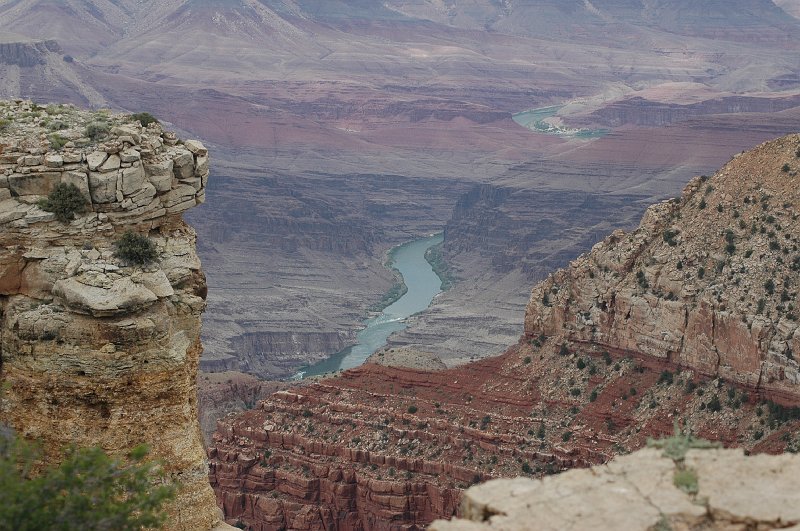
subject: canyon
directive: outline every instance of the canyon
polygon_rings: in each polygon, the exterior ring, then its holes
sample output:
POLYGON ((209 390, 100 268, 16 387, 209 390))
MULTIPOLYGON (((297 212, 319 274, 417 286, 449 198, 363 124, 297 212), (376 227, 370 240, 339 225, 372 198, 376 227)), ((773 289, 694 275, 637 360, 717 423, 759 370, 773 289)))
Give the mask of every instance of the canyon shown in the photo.
POLYGON ((129 115, 81 111, 70 105, 41 106, 20 99, 0 104, 0 284, 0 421, 26 439, 39 442, 44 461, 57 464, 68 446, 97 447, 120 458, 142 443, 150 447, 150 458, 162 461, 167 480, 178 486, 177 497, 168 503, 166 529, 191 531, 219 528, 220 516, 207 480, 207 466, 197 419, 197 371, 202 348, 200 341, 200 318, 208 289, 195 249, 196 234, 180 214, 204 201, 209 171, 207 149, 197 140, 182 141, 155 122, 146 127, 129 115), (129 231, 152 243, 157 257, 147 264, 120 255, 120 238, 129 231), (79 205, 62 213, 54 193, 70 188, 79 205))
POLYGON ((277 392, 251 410, 221 421, 210 452, 212 484, 228 521, 254 529, 414 529, 458 514, 461 492, 472 484, 495 478, 519 476, 546 477, 564 470, 599 465, 645 445, 648 439, 672 435, 675 424, 693 435, 758 454, 800 450, 800 403, 796 360, 798 285, 798 170, 800 166, 800 134, 769 141, 731 160, 711 177, 694 177, 679 197, 649 206, 637 229, 626 233, 619 229, 533 288, 526 312, 524 334, 502 355, 435 372, 401 366, 403 362, 367 364, 336 377, 277 392))
MULTIPOLYGON (((502 2, 251 0, 0 0, 0 97, 33 99, 14 123, 39 133, 38 145, 14 147, 8 163, 33 168, 8 182, 11 223, 55 225, 32 199, 60 180, 53 169, 79 163, 48 156, 45 103, 58 100, 97 110, 149 111, 182 137, 200 138, 214 152, 213 179, 198 185, 175 136, 153 130, 167 152, 187 162, 167 192, 162 170, 148 170, 141 190, 124 189, 124 173, 110 156, 86 172, 92 207, 101 199, 103 238, 67 242, 88 255, 80 282, 103 284, 127 272, 90 269, 112 260, 109 225, 145 228, 169 256, 172 238, 182 243, 163 270, 174 294, 162 283, 133 306, 153 323, 124 321, 90 338, 44 328, 36 341, 88 345, 104 359, 153 349, 170 358, 175 337, 187 341, 186 364, 171 374, 172 358, 140 372, 157 375, 143 407, 190 436, 189 449, 176 465, 189 467, 193 492, 178 517, 213 522, 194 411, 210 449, 212 484, 229 523, 259 529, 365 528, 412 529, 458 513, 463 491, 475 482, 516 475, 539 476, 604 463, 674 430, 674 421, 693 433, 753 452, 795 451, 798 445, 794 254, 796 196, 783 180, 795 178, 794 136, 739 154, 768 139, 796 132, 799 115, 798 13, 790 1, 621 0, 502 2), (280 380, 352 343, 364 318, 398 279, 384 265, 389 248, 444 229, 443 257, 459 281, 364 365, 337 378, 291 387, 280 380), (548 123, 557 128, 605 130, 591 138, 533 132, 513 122, 520 111, 557 106, 548 123), (208 280, 207 302, 191 229, 163 204, 186 212, 208 280), (199 312, 205 305, 202 352, 197 341, 199 312), (224 420, 212 436, 218 417, 241 409, 244 414, 224 420), (191 271, 190 279, 169 277, 173 267, 191 271)), ((89 319, 91 304, 69 277, 53 288, 14 279, 35 273, 54 280, 63 270, 33 249, 8 263, 9 288, 48 304, 9 308, 2 318, 36 317, 35 332, 60 320, 37 314, 70 298, 69 323, 89 319)), ((78 416, 93 439, 122 406, 102 393, 119 387, 108 377, 86 392, 99 396, 95 410, 78 416)), ((46 413, 29 436, 50 431, 55 404, 40 397, 61 385, 56 377, 43 386, 15 386, 12 400, 32 400, 46 413)), ((94 384, 89 378, 62 367, 78 390, 94 384)), ((32 334, 4 349, 4 355, 27 341, 40 363, 32 334)), ((4 361, 20 382, 30 375, 4 361)), ((194 173, 202 156, 192 152, 194 173)), ((128 433, 150 436, 141 426, 128 433)))
POLYGON ((462 280, 390 342, 437 353, 448 366, 501 352, 520 335, 528 287, 616 228, 631 228, 649 203, 675 195, 690 176, 709 172, 743 149, 795 129, 798 112, 797 19, 771 2, 710 2, 703 10, 676 0, 500 3, 486 0, 448 6, 429 1, 390 1, 377 6, 354 1, 316 2, 279 0, 214 2, 205 0, 61 2, 1 0, 0 21, 10 52, 3 54, 0 94, 151 112, 183 134, 190 132, 214 149, 217 179, 208 190, 215 200, 187 215, 201 236, 199 249, 211 284, 201 366, 208 371, 243 371, 265 379, 279 379, 352 343, 368 308, 380 299, 395 280, 383 266, 384 253, 393 245, 446 228, 448 238, 442 253, 462 280), (531 133, 513 123, 512 114, 544 105, 563 105, 553 120, 574 127, 610 127, 607 136, 586 140, 531 133), (505 236, 520 242, 504 247, 505 236))

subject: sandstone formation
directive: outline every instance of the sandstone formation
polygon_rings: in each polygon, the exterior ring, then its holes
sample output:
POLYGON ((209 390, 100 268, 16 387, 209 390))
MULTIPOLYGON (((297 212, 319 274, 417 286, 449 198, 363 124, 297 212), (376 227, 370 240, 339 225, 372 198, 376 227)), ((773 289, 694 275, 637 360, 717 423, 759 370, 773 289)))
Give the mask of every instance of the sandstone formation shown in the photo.
MULTIPOLYGON (((243 416, 222 420, 210 455, 212 484, 229 521, 256 529, 414 529, 430 523, 432 515, 451 516, 457 513, 460 492, 474 482, 523 474, 536 477, 607 462, 615 456, 643 447, 648 438, 672 434, 674 421, 695 435, 754 453, 800 450, 800 394, 794 376, 795 315, 800 277, 795 266, 798 204, 796 176, 800 134, 771 141, 739 156, 712 177, 692 180, 682 198, 652 206, 639 228, 628 235, 620 231, 534 288, 526 317, 526 334, 503 355, 451 369, 432 372, 409 368, 394 358, 388 367, 370 363, 334 378, 277 393, 243 416)), ((396 349, 392 356, 401 357, 405 349, 396 349)))
POLYGON ((711 178, 697 177, 688 184, 681 197, 649 207, 638 229, 627 234, 619 230, 534 289, 524 318, 527 337, 556 336, 570 343, 637 352, 758 390, 781 395, 794 402, 800 399, 800 367, 793 354, 800 351, 800 277, 799 218, 800 214, 800 135, 792 135, 763 144, 736 157, 711 178))
POLYGON ((144 128, 129 116, 86 112, 59 105, 40 107, 28 101, 0 102, 0 379, 5 389, 0 401, 0 419, 24 437, 41 441, 47 459, 56 460, 66 445, 97 446, 118 455, 143 442, 151 445, 153 458, 162 459, 169 477, 179 485, 179 496, 171 505, 168 529, 192 531, 213 528, 219 516, 207 478, 206 462, 197 421, 196 375, 200 353, 200 316, 205 307, 206 284, 195 249, 195 232, 181 219, 181 213, 203 201, 208 172, 208 152, 199 141, 182 142, 155 122, 144 128), (147 266, 133 265, 116 256, 114 242, 127 230, 146 236, 155 244, 158 259, 147 266), (84 198, 83 211, 63 223, 39 204, 61 183, 73 184, 84 198))
POLYGON ((465 492, 462 502, 463 519, 435 522, 428 528, 433 531, 529 530, 534 522, 537 530, 591 529, 597 531, 615 531, 623 529, 631 531, 667 530, 800 529, 800 457, 793 455, 768 456, 764 455, 746 457, 738 450, 690 450, 676 461, 657 449, 644 449, 633 454, 617 458, 605 465, 585 470, 576 470, 538 480, 520 478, 496 480, 471 488, 465 492))

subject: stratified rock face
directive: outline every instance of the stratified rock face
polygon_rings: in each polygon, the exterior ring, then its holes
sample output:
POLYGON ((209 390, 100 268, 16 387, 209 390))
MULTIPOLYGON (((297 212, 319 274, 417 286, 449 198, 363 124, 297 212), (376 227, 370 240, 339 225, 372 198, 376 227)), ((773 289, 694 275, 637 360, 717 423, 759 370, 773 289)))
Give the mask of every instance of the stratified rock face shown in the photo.
POLYGON ((66 445, 98 446, 118 455, 143 442, 151 445, 153 458, 162 459, 171 478, 180 484, 179 496, 170 508, 169 530, 209 530, 219 518, 209 484, 197 420, 196 376, 200 351, 200 316, 205 307, 206 284, 195 249, 195 232, 181 219, 181 212, 203 201, 208 171, 208 151, 197 141, 180 142, 156 123, 145 128, 127 116, 82 112, 68 106, 37 107, 29 102, 0 103, 0 195, 0 374, 6 387, 0 405, 0 418, 26 438, 42 440, 46 458, 56 460, 66 445), (36 204, 60 183, 73 183, 85 197, 85 211, 64 224, 36 204), (158 260, 147 266, 133 266, 114 256, 114 242, 128 230, 148 236, 158 250, 158 260), (84 136, 91 123, 99 131, 96 142, 84 136))
POLYGON ((796 382, 798 267, 798 190, 795 170, 799 165, 800 134, 769 142, 735 159, 712 178, 692 180, 683 198, 651 207, 640 228, 628 235, 620 231, 535 288, 526 318, 526 336, 503 355, 439 372, 412 369, 395 360, 389 367, 370 363, 333 378, 277 393, 244 415, 221 421, 210 456, 212 485, 230 523, 239 521, 255 530, 300 529, 414 529, 457 513, 460 493, 473 482, 522 474, 539 477, 607 462, 616 455, 643 447, 648 438, 671 434, 674 420, 692 434, 757 453, 800 450, 800 396, 796 382))
POLYGON ((496 480, 467 490, 462 501, 464 520, 436 521, 430 527, 431 531, 476 531, 498 529, 509 531, 535 529, 541 530, 588 529, 599 531, 670 529, 702 530, 761 529, 796 529, 800 521, 800 457, 792 455, 746 457, 738 450, 689 450, 683 459, 675 462, 656 449, 646 449, 588 470, 575 470, 540 480, 520 478, 496 480), (683 483, 679 478, 682 473, 686 474, 683 483))
POLYGON ((628 234, 618 230, 565 269, 555 273, 534 289, 526 312, 525 331, 528 337, 555 336, 571 343, 636 352, 756 389, 783 396, 795 403, 800 396, 800 371, 794 355, 800 353, 800 249, 798 245, 800 202, 800 135, 791 135, 762 145, 736 157, 711 178, 696 177, 688 184, 680 198, 654 205, 647 211, 639 228, 628 234))

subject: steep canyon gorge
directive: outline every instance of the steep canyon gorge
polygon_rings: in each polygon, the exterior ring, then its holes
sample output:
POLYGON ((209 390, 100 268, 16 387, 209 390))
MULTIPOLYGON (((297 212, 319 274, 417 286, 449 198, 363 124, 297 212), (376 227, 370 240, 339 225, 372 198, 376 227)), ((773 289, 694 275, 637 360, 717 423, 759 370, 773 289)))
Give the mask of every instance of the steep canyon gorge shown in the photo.
POLYGON ((191 416, 199 403, 202 435, 211 445, 211 480, 228 522, 258 529, 414 529, 457 512, 463 489, 480 480, 519 475, 547 477, 561 470, 601 463, 672 431, 675 419, 698 435, 757 452, 797 448, 796 395, 795 254, 794 136, 739 154, 771 138, 796 132, 800 113, 800 24, 792 2, 635 0, 497 2, 257 0, 0 0, 0 97, 34 99, 9 113, 40 113, 14 122, 41 136, 30 145, 4 141, 7 186, 0 176, 0 200, 9 208, 3 306, 3 369, 18 378, 8 400, 36 404, 43 413, 28 435, 48 434, 69 387, 92 398, 75 407, 89 442, 109 427, 122 426, 126 443, 166 428, 165 454, 183 429, 192 441, 173 472, 190 476, 186 518, 212 521, 211 492, 200 483, 202 451, 191 416), (339 377, 292 387, 283 379, 353 343, 364 318, 398 279, 385 265, 389 248, 443 229, 442 256, 458 280, 366 365, 339 377), (45 104, 51 101, 155 114, 167 128, 213 149, 213 180, 193 180, 207 172, 205 154, 191 152, 192 164, 175 136, 152 128, 112 134, 121 147, 72 143, 81 160, 48 156, 45 104), (96 217, 89 228, 64 229, 34 205, 57 182, 84 183, 96 217), (142 274, 113 262, 112 240, 129 227, 156 241, 163 260, 142 274), (120 413, 127 388, 97 367, 110 360, 142 390, 140 409, 158 417, 157 428, 130 427, 120 413), (94 315, 76 283, 115 293, 142 285, 132 306, 94 315), (511 119, 520 111, 556 106, 546 125, 573 130, 604 130, 592 138, 527 131, 511 119), (145 181, 127 186, 122 152, 139 146, 145 181), (25 386, 52 368, 35 345, 46 345, 68 377, 25 386), (87 344, 95 373, 76 355, 87 344), (87 157, 93 150, 112 154, 96 164, 87 157), (196 321, 205 304, 201 350, 196 321), (708 180, 694 179, 732 161, 708 180), (769 295, 766 275, 780 275, 769 295), (208 301, 197 255, 208 277, 208 301))
POLYGON ((493 478, 519 475, 548 476, 567 469, 595 465, 643 446, 648 438, 670 435, 674 423, 701 437, 756 452, 797 451, 800 440, 797 346, 798 265, 798 170, 800 166, 800 135, 790 135, 764 144, 733 159, 713 176, 692 179, 681 196, 649 207, 638 228, 628 233, 618 230, 533 288, 525 319, 525 331, 517 344, 502 355, 438 372, 370 364, 333 378, 275 393, 250 412, 221 421, 211 452, 213 486, 230 522, 238 521, 253 529, 417 529, 433 518, 456 515, 461 491, 471 484, 493 478))

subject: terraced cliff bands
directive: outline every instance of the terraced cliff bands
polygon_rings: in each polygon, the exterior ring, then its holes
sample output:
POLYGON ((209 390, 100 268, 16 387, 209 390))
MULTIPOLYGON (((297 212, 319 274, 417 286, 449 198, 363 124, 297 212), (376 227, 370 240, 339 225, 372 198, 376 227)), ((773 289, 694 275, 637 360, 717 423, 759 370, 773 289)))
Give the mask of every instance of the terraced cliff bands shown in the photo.
POLYGON ((797 174, 800 134, 766 143, 734 159, 711 178, 694 178, 681 198, 651 206, 638 229, 628 234, 619 231, 535 287, 526 313, 526 330, 520 342, 502 355, 448 370, 428 371, 368 364, 337 377, 275 394, 244 415, 221 421, 211 453, 211 483, 230 523, 238 521, 253 529, 419 529, 438 513, 445 518, 457 513, 459 493, 473 483, 499 477, 551 475, 563 470, 594 465, 643 446, 648 438, 672 434, 675 421, 692 434, 755 452, 800 451, 800 399, 794 355, 800 270, 796 267, 798 223, 797 174))
POLYGON ((66 446, 100 446, 111 454, 124 454, 137 444, 148 443, 155 459, 163 459, 168 476, 179 485, 179 495, 169 508, 168 529, 192 531, 211 528, 220 520, 207 479, 206 463, 197 420, 196 376, 200 354, 200 316, 205 307, 206 284, 195 249, 195 232, 181 219, 181 213, 203 201, 208 172, 208 152, 199 141, 182 142, 155 122, 146 128, 129 116, 85 112, 63 105, 41 107, 27 101, 0 102, 3 127, 0 131, 0 382, 5 387, 0 406, 0 420, 26 438, 40 440, 46 459, 57 460, 66 446), (156 259, 140 262, 120 256, 115 242, 128 230, 152 242, 156 259), (46 206, 45 197, 66 186, 74 201, 74 211, 51 212, 56 199, 46 206))

